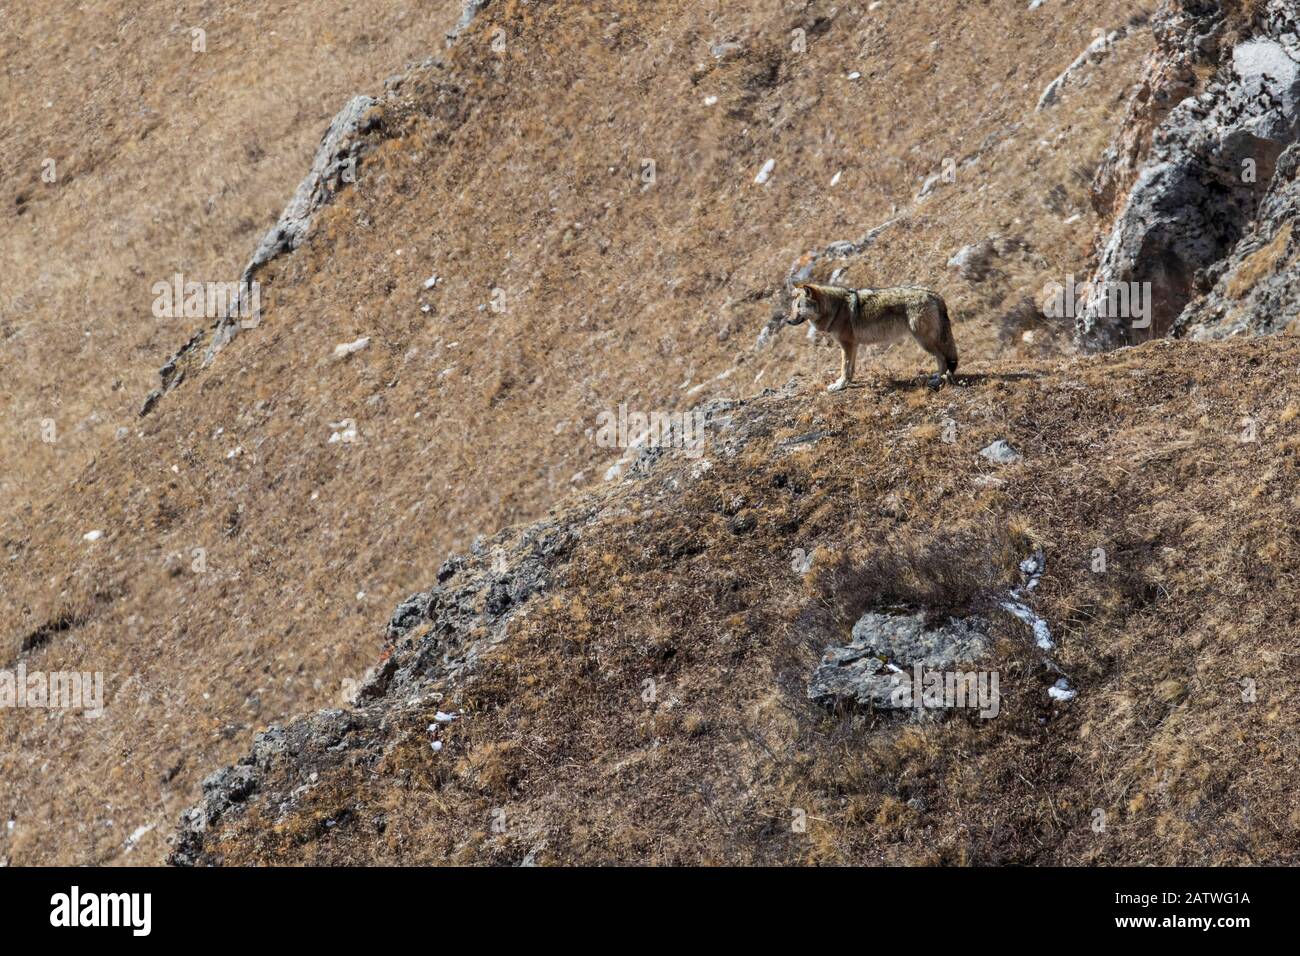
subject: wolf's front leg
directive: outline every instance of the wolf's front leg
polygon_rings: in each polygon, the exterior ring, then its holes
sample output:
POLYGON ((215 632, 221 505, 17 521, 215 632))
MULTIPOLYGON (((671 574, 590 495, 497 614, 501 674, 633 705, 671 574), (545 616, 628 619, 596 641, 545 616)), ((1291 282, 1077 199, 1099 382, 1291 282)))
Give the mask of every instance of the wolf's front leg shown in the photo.
POLYGON ((829 392, 844 390, 852 380, 854 372, 856 347, 854 344, 840 343, 842 352, 841 359, 841 373, 839 379, 827 388, 829 392))

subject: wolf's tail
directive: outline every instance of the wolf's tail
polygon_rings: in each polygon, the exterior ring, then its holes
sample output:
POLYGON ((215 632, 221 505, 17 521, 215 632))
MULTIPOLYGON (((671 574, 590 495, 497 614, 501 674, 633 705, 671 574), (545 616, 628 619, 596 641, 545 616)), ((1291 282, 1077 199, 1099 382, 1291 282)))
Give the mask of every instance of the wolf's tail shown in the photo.
POLYGON ((938 303, 939 312, 942 320, 942 331, 941 346, 949 375, 954 374, 957 369, 959 360, 957 349, 951 330, 951 324, 946 304, 941 297, 938 303))

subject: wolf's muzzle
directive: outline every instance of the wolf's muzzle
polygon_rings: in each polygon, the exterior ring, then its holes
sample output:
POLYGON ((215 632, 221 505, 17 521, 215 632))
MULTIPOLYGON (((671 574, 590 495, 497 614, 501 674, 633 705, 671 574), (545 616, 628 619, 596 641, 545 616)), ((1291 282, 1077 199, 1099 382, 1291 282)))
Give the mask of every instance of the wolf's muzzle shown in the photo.
POLYGON ((805 321, 805 317, 800 316, 786 320, 786 324, 792 326, 797 326, 801 324, 805 321))

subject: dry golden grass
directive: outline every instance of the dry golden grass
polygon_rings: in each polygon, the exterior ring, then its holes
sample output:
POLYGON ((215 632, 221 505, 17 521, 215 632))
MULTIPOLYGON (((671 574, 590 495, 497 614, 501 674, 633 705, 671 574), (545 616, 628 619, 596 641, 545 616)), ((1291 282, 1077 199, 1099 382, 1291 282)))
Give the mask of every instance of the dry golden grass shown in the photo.
MULTIPOLYGON (((309 839, 311 858, 328 863, 515 863, 542 844, 541 863, 1243 864, 1297 862, 1298 833, 1289 780, 1298 753, 1291 643, 1297 538, 1290 488, 1299 474, 1294 419, 1244 441, 1238 420, 1278 421, 1287 405, 1267 369, 1300 359, 1300 344, 1277 339, 1216 344, 1154 343, 1122 355, 1067 362, 1051 372, 1009 363, 931 398, 960 424, 955 443, 930 443, 904 463, 890 464, 893 443, 935 408, 911 407, 903 392, 828 397, 816 386, 758 400, 742 417, 770 423, 807 411, 829 431, 809 460, 781 454, 774 429, 692 481, 689 462, 666 460, 648 481, 611 488, 548 599, 544 597, 456 689, 464 715, 444 752, 401 761, 410 772, 364 772, 366 753, 415 753, 427 715, 389 711, 388 730, 356 746, 285 819, 314 818, 320 805, 347 822, 309 839), (827 712, 803 699, 806 677, 826 644, 842 639, 863 608, 895 602, 992 618, 1003 710, 991 721, 960 715, 924 725, 881 715, 827 712), (1044 691, 1055 679, 1021 623, 992 606, 1016 579, 1016 563, 1032 546, 1044 547, 1048 567, 1032 599, 1059 643, 1052 657, 1080 694, 1071 704, 1053 704, 1044 691), (993 438, 1005 438, 1025 459, 1000 470, 999 506, 991 508, 975 480, 993 469, 977 453, 993 438), (728 487, 744 487, 757 523, 741 535, 726 521, 728 487), (814 569, 803 577, 788 566, 792 549, 816 547, 814 569), (1238 479, 1243 473, 1272 476, 1247 508, 1238 479), (906 487, 915 505, 909 516, 879 506, 906 487), (675 479, 670 510, 646 508, 675 479), (647 676, 659 684, 654 702, 640 696, 647 676), (684 556, 674 546, 689 538, 698 546, 684 556), (498 810, 509 825, 489 831, 498 810)), ((249 816, 230 816, 208 848, 227 864, 291 862, 302 848, 262 837, 300 767, 290 760, 273 769, 249 816)))
POLYGON ((1272 240, 1244 259, 1228 278, 1224 289, 1232 299, 1240 299, 1250 292, 1261 279, 1277 271, 1281 260, 1288 254, 1293 226, 1292 222, 1288 221, 1278 231, 1272 240))
MULTIPOLYGON (((4 38, 3 136, 18 174, 1 214, 0 255, 7 264, 0 359, 6 403, 0 595, 5 665, 103 670, 111 704, 103 721, 72 722, 24 712, 0 731, 0 807, 17 821, 0 854, 12 862, 158 862, 165 834, 205 773, 237 756, 258 726, 340 700, 340 683, 374 661, 391 606, 430 581, 444 554, 506 523, 533 518, 599 478, 614 456, 584 435, 598 412, 619 405, 680 410, 718 393, 749 394, 802 372, 822 388, 835 359, 786 330, 766 349, 753 346, 796 257, 905 214, 843 278, 851 283, 920 282, 942 289, 957 316, 964 371, 995 370, 998 357, 1052 356, 1067 348, 1063 328, 1045 326, 1032 346, 1005 335, 1003 315, 1048 280, 1085 272, 1094 229, 1085 187, 1149 39, 1138 32, 1048 112, 1032 112, 1041 89, 1089 42, 1097 22, 1120 23, 1134 7, 1116 0, 1033 15, 1017 3, 993 4, 967 19, 917 0, 840 13, 803 56, 790 51, 790 30, 826 13, 674 2, 650 6, 614 1, 584 5, 501 2, 439 70, 412 83, 412 107, 351 189, 321 216, 311 242, 267 271, 264 321, 140 420, 134 414, 160 363, 192 330, 148 316, 151 283, 173 274, 231 278, 296 185, 330 116, 352 92, 378 92, 384 76, 440 47, 452 3, 407 12, 363 3, 343 11, 305 6, 89 4, 82 20, 31 7, 4 38), (945 264, 959 247, 994 234, 1022 240, 983 285, 965 284, 945 264), (973 161, 921 203, 913 197, 946 157, 973 161), (367 335, 372 347, 342 364, 329 359, 334 344, 367 335), (205 60, 189 53, 188 21, 202 17, 209 35, 205 60), (329 444, 330 421, 356 420, 359 444, 329 444), (708 45, 733 34, 746 53, 717 62, 708 45), (55 185, 38 180, 47 152, 62 160, 55 185), (157 828, 128 856, 125 836, 149 822, 157 828), (487 26, 507 29, 506 52, 489 50, 487 26), (506 313, 483 310, 496 286, 507 291, 506 313), (656 185, 641 189, 642 159, 656 160, 656 185), (752 180, 769 156, 777 168, 766 188, 752 180), (50 417, 60 438, 42 443, 37 426, 50 417), (198 547, 209 570, 191 572, 198 547)), ((933 468, 951 446, 906 435, 941 420, 946 402, 896 379, 927 366, 910 343, 863 359, 864 374, 897 416, 876 423, 891 443, 856 445, 857 466, 889 478, 906 533, 924 526, 924 496, 898 476, 933 468)), ((787 514, 823 528, 837 513, 833 464, 801 451, 816 507, 787 514)), ((719 715, 694 709, 665 719, 690 740, 708 740, 719 715)), ((645 585, 636 568, 606 578, 604 596, 635 597, 645 585)), ((734 646, 753 625, 734 607, 711 624, 734 646)), ((583 841, 640 846, 641 827, 614 836, 590 820, 583 841)), ((593 600, 574 628, 578 649, 601 633, 593 600)), ((653 848, 666 859, 694 851, 686 835, 653 848)), ((680 623, 667 607, 655 639, 670 644, 680 623)), ((856 514, 844 520, 866 541, 879 521, 856 514)), ((986 380, 995 396, 1020 384, 986 380)), ((511 687, 536 704, 542 689, 511 687)), ((1001 507, 990 489, 979 510, 1001 507)))

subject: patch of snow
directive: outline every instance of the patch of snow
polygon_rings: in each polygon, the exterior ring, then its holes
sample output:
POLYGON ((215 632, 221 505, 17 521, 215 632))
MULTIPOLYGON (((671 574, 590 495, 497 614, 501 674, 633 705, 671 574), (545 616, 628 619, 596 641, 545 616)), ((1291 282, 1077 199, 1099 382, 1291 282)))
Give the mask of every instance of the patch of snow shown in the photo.
POLYGON ((102 538, 104 533, 102 530, 97 529, 88 532, 83 535, 83 539, 91 542, 96 541, 102 538))
POLYGON ((1019 570, 1026 578, 1025 586, 1032 590, 1038 583, 1045 568, 1045 558, 1042 550, 1036 550, 1034 554, 1022 561, 1019 565, 1019 570))
POLYGON ((1064 678, 1060 678, 1055 683, 1047 692, 1049 696, 1056 700, 1063 701, 1068 701, 1074 699, 1077 695, 1077 691, 1070 688, 1068 681, 1064 678))
POLYGON ((350 343, 341 343, 335 346, 333 353, 335 359, 340 359, 345 358, 367 348, 370 343, 370 337, 362 337, 350 343))
POLYGON ((127 853, 131 852, 140 839, 155 828, 155 824, 148 824, 136 828, 128 837, 124 844, 124 852, 127 853))
POLYGON ((1052 651, 1055 647, 1047 622, 1033 611, 1024 600, 1026 592, 1035 589, 1045 568, 1045 558, 1041 549, 1035 551, 1033 555, 1020 562, 1019 568, 1023 581, 1022 587, 1014 588, 1000 606, 1031 627, 1037 646, 1044 651, 1052 651))
POLYGON ((1041 618, 1027 605, 1017 601, 1003 601, 1001 607, 1031 626, 1037 646, 1042 650, 1049 651, 1054 649, 1055 645, 1050 636, 1050 631, 1046 621, 1041 618))
POLYGON ((765 163, 755 178, 754 183, 759 185, 763 185, 767 183, 775 167, 775 159, 769 158, 765 163))
POLYGON ((350 419, 345 419, 341 421, 328 423, 332 433, 327 443, 355 443, 359 437, 354 420, 350 419))

